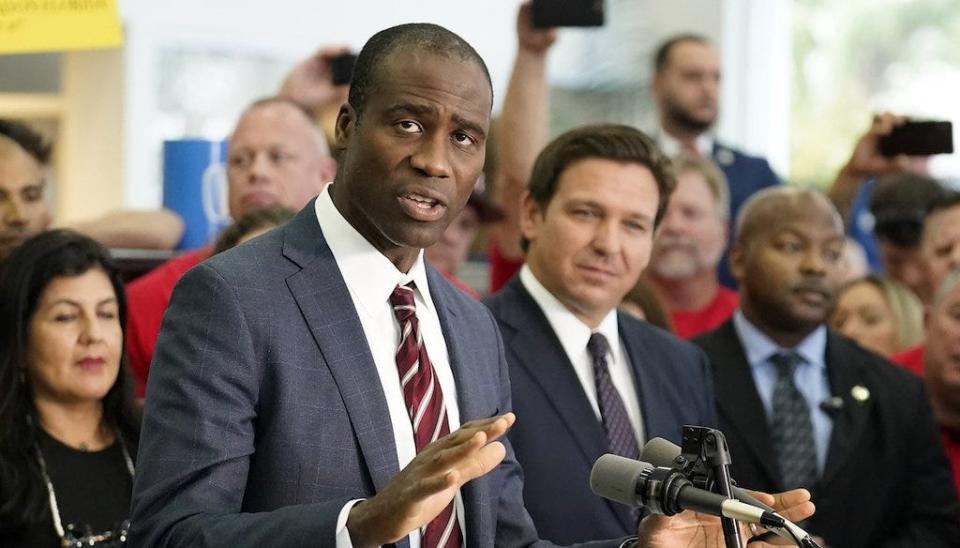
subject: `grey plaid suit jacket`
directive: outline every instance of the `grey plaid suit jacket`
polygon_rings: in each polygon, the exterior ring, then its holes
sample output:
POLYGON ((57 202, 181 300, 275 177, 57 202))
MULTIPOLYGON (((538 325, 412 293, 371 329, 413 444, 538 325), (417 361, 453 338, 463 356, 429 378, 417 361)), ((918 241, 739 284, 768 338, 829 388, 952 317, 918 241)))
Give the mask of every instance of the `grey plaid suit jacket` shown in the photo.
MULTIPOLYGON (((395 444, 385 398, 365 337, 342 276, 318 225, 312 202, 288 224, 250 242, 209 259, 188 272, 176 287, 159 337, 149 380, 132 506, 132 540, 135 546, 269 546, 273 547, 334 546, 336 519, 346 501, 375 495, 398 471, 395 444)), ((498 327, 485 307, 453 287, 429 266, 429 282, 449 351, 462 422, 488 417, 511 410, 509 379, 498 327)), ((463 486, 467 547, 541 545, 522 501, 522 472, 507 441, 507 457, 496 470, 463 486)))

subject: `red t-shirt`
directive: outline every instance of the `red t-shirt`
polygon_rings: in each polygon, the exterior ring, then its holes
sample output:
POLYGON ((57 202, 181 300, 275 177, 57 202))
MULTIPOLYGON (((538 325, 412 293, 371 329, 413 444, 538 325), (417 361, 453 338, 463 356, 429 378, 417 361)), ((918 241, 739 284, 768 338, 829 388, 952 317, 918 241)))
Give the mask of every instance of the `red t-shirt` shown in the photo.
MULTIPOLYGON (((952 430, 942 427, 941 430, 943 446, 952 469, 956 489, 960 492, 960 431, 952 430)), ((922 344, 891 356, 890 361, 901 366, 915 374, 921 377, 923 376, 923 364, 924 354, 922 344)))
POLYGON ((923 376, 923 362, 924 354, 922 344, 894 354, 890 358, 891 362, 900 365, 919 376, 923 376))
POLYGON ((127 324, 125 330, 125 349, 133 376, 136 395, 140 398, 144 398, 147 377, 164 313, 169 303, 174 287, 184 273, 210 256, 213 248, 209 246, 185 253, 166 262, 126 286, 127 308, 127 324))
POLYGON ((708 305, 701 310, 693 311, 676 311, 670 314, 677 337, 688 340, 719 327, 730 318, 738 306, 739 302, 738 293, 728 288, 720 286, 718 292, 708 305))

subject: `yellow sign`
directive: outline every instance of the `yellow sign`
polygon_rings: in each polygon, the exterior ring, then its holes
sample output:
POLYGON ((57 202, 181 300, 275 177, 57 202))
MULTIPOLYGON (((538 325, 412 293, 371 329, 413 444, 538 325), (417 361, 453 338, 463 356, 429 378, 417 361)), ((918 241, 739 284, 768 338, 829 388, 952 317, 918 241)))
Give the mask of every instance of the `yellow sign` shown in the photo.
POLYGON ((107 48, 117 47, 122 44, 122 36, 116 0, 0 0, 0 54, 107 48))

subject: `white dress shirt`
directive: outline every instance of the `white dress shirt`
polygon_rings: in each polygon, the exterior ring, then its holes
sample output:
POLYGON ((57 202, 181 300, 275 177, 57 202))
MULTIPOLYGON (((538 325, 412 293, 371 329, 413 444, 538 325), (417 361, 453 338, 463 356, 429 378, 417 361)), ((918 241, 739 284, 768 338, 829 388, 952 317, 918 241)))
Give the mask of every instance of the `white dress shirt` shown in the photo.
MULTIPOLYGON (((416 285, 415 298, 416 311, 421 335, 443 393, 450 431, 455 431, 460 426, 455 384, 448 353, 437 313, 429 291, 422 251, 408 273, 401 272, 349 224, 332 202, 328 187, 317 197, 315 211, 325 239, 336 261, 358 315, 378 373, 385 397, 393 429, 399 468, 404 468, 416 455, 413 427, 406 407, 396 363, 396 355, 401 337, 400 329, 389 301, 390 295, 396 287, 413 281, 416 285)), ((353 547, 345 524, 351 509, 361 498, 347 504, 340 513, 337 525, 337 548, 353 547)), ((458 491, 455 501, 458 521, 464 539, 464 514, 462 498, 458 491)), ((409 536, 410 548, 420 548, 421 531, 413 531, 409 536)))
MULTIPOLYGON (((552 294, 542 285, 527 265, 523 265, 520 274, 520 281, 540 307, 557 336, 573 367, 583 389, 596 415, 598 421, 602 421, 599 407, 592 359, 587 349, 587 344, 593 330, 573 314, 552 294)), ((617 316, 617 310, 613 309, 604 318, 595 331, 605 336, 609 344, 608 367, 613 382, 622 399, 635 434, 639 446, 644 445, 644 431, 639 400, 634 377, 628 355, 619 334, 617 316)))
MULTIPOLYGON (((684 151, 682 143, 661 128, 656 135, 656 140, 661 150, 670 157, 679 155, 684 151)), ((712 158, 713 150, 715 139, 709 133, 701 133, 694 141, 695 147, 702 158, 712 158)))

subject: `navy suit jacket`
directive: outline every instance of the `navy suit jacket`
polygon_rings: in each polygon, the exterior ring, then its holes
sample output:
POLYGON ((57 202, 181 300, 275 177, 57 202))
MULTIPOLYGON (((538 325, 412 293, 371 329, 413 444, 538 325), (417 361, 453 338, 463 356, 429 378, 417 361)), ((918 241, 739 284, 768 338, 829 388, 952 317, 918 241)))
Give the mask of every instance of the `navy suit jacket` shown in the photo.
MULTIPOLYGON (((132 504, 132 542, 137 546, 334 547, 337 517, 346 501, 375 495, 398 471, 395 441, 379 376, 345 283, 320 228, 311 203, 288 224, 250 242, 209 259, 186 274, 176 288, 163 323, 151 371, 132 504)), ((462 422, 488 417, 511 410, 509 379, 499 331, 487 308, 458 290, 428 266, 430 288, 448 348, 462 422)), ((522 502, 522 472, 507 441, 507 457, 494 471, 463 486, 467 547, 524 546, 536 544, 536 532, 522 502)))
MULTIPOLYGON (((486 301, 502 331, 512 383, 513 403, 518 420, 509 434, 517 459, 525 469, 523 500, 542 538, 561 543, 568 543, 633 534, 637 522, 627 507, 596 496, 589 489, 589 475, 594 461, 608 451, 605 433, 559 340, 540 307, 516 276, 503 290, 486 301)), ((647 439, 662 436, 680 445, 682 424, 714 425, 716 421, 708 360, 698 348, 646 323, 620 313, 618 327, 633 369, 647 439)))
MULTIPOLYGON (((748 198, 762 189, 779 184, 780 181, 765 158, 752 156, 743 153, 738 150, 715 141, 712 153, 712 159, 722 170, 727 180, 730 193, 730 220, 734 222, 741 207, 748 198)), ((719 267, 719 280, 724 286, 736 289, 737 285, 730 271, 728 255, 725 251, 719 267)), ((731 239, 728 243, 732 242, 733 231, 730 230, 731 239)))
MULTIPOLYGON (((827 372, 832 394, 843 399, 843 407, 835 414, 825 470, 817 484, 810 487, 817 509, 806 530, 823 537, 829 546, 847 548, 960 547, 960 518, 949 466, 942 448, 939 433, 921 379, 833 332, 829 333, 826 351, 827 372), (868 389, 869 397, 858 400, 851 396, 855 385, 868 389)), ((746 354, 731 320, 718 329, 694 340, 712 358, 719 421, 732 453, 731 475, 743 487, 769 492, 783 490, 765 411, 754 384, 746 354)))

